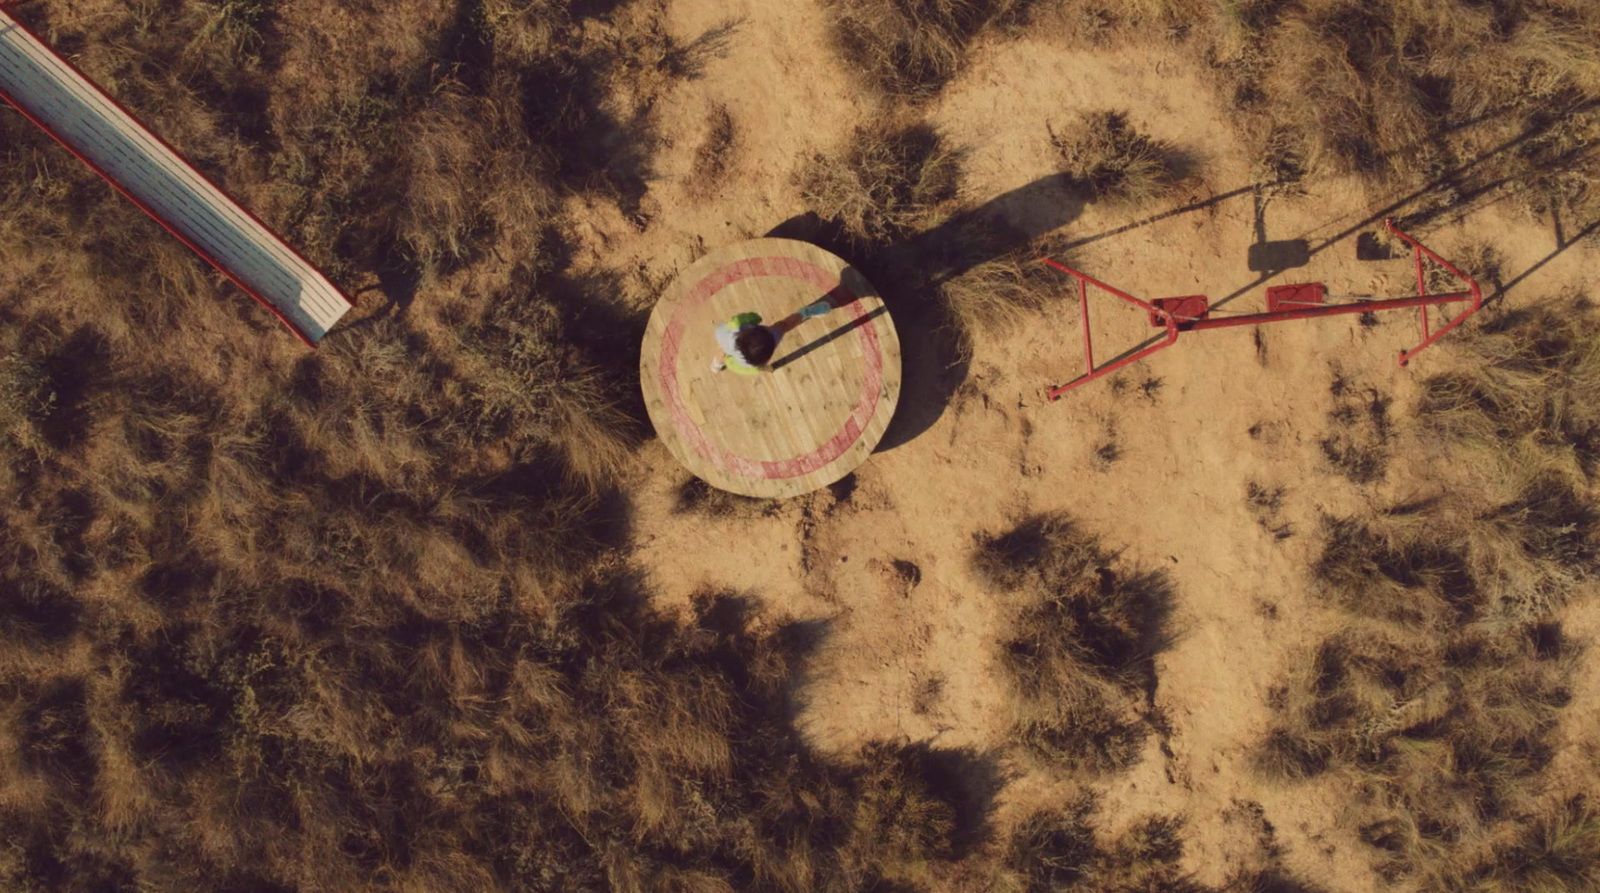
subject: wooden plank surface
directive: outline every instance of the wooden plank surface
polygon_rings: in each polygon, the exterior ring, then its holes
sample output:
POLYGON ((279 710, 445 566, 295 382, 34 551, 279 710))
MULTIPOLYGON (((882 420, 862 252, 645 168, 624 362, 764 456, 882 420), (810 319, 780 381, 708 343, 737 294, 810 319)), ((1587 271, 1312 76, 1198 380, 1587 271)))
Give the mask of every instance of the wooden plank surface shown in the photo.
POLYGON ((666 289, 651 315, 641 355, 641 385, 655 429, 674 456, 695 474, 715 487, 750 496, 785 497, 808 492, 843 478, 871 454, 893 415, 900 386, 900 347, 892 320, 872 285, 841 259, 809 243, 779 239, 758 239, 719 248, 692 264, 666 289), (770 325, 833 293, 837 307, 823 316, 805 321, 783 336, 769 370, 755 376, 713 371, 712 362, 723 356, 713 330, 739 313, 756 312, 770 325))
POLYGON ((0 96, 21 110, 253 295, 273 308, 308 341, 316 342, 351 308, 348 299, 324 276, 101 91, 4 12, 0 10, 0 96))

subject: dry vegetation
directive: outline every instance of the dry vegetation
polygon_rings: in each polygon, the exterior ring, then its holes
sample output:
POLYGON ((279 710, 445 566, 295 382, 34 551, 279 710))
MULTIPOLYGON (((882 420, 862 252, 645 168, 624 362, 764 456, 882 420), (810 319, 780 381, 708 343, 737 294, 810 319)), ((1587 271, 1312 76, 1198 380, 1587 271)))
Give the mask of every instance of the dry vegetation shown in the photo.
MULTIPOLYGON (((21 13, 354 292, 378 286, 392 299, 305 355, 191 255, 12 113, 0 114, 0 879, 4 889, 354 890, 905 890, 952 883, 995 890, 1201 891, 1182 869, 1182 821, 1155 816, 1114 837, 1097 832, 1089 800, 996 828, 957 755, 903 742, 876 742, 839 761, 810 754, 790 727, 790 691, 806 636, 727 594, 706 593, 679 616, 656 613, 626 553, 628 503, 619 486, 643 432, 631 378, 640 320, 614 304, 615 283, 572 273, 558 207, 570 195, 611 202, 643 228, 658 98, 738 35, 732 23, 687 44, 668 39, 655 4, 492 0, 327 6, 258 0, 78 1, 23 6, 21 13), (419 287, 449 281, 427 308, 407 306, 419 287)), ((1350 616, 1280 693, 1279 726, 1259 750, 1263 772, 1285 780, 1345 772, 1362 787, 1360 828, 1383 875, 1417 887, 1490 891, 1597 890, 1600 824, 1593 807, 1545 784, 1577 656, 1558 615, 1600 569, 1600 517, 1590 495, 1600 453, 1600 351, 1588 313, 1567 307, 1502 316, 1459 344, 1463 371, 1428 379, 1419 413, 1471 476, 1478 502, 1449 496, 1328 522, 1313 584, 1350 616)), ((1267 179, 1289 181, 1319 170, 1365 172, 1383 189, 1431 185, 1435 211, 1506 193, 1585 222, 1600 208, 1594 143, 1600 139, 1600 6, 1583 2, 1417 2, 833 0, 837 47, 893 108, 838 152, 812 159, 799 188, 869 259, 931 274, 899 277, 967 334, 1015 327, 1050 300, 1016 248, 965 247, 959 153, 916 113, 987 39, 1006 39, 1031 18, 1069 25, 1085 42, 1171 40, 1209 60, 1267 179)), ((1128 567, 1064 518, 1043 515, 980 542, 974 565, 1012 614, 1002 654, 1020 748, 1052 774, 1090 778, 1129 766, 1160 722, 1149 704, 1172 595, 1162 577, 1128 567)), ((1108 114, 1057 132, 1063 167, 1097 201, 1160 200, 1189 174, 1181 153, 1108 114)), ((725 110, 713 112, 694 174, 706 194, 726 175, 739 132, 725 110)), ((1366 451, 1387 429, 1331 435, 1327 458, 1359 484, 1382 478, 1366 451)), ((771 509, 688 484, 680 508, 735 517, 771 509)), ((1229 891, 1311 890, 1271 867, 1235 877, 1229 891)), ((1375 395, 1353 392, 1340 429, 1379 426, 1375 395)))
POLYGON ((981 538, 973 567, 995 589, 1009 595, 1016 618, 1000 659, 1013 692, 1013 737, 1050 766, 1112 772, 1139 760, 1150 723, 1141 710, 1156 685, 1154 656, 1170 642, 1171 587, 1161 574, 1128 569, 1065 518, 1050 514, 1028 519, 1007 532, 981 538))
POLYGON ((965 63, 970 44, 985 31, 1023 21, 1033 0, 829 0, 827 7, 834 23, 834 36, 838 51, 861 75, 867 86, 891 97, 913 99, 930 97, 957 75, 965 63))
POLYGON ((1062 170, 1084 194, 1088 200, 1137 210, 1147 208, 1154 202, 1171 197, 1191 176, 1191 163, 1173 146, 1134 129, 1125 112, 1105 110, 1081 115, 1051 131, 1052 142, 1058 153, 1062 170))
POLYGON ((815 156, 801 174, 800 190, 808 205, 820 215, 841 224, 845 235, 862 249, 880 248, 912 237, 949 219, 961 182, 961 154, 930 126, 921 123, 903 127, 876 126, 858 128, 849 144, 836 154, 815 156))
POLYGON ((837 247, 865 268, 883 274, 875 277, 900 289, 897 314, 930 305, 941 321, 958 335, 960 352, 970 356, 979 337, 1008 333, 1033 320, 1061 294, 1058 277, 1036 261, 1040 253, 1050 253, 1050 239, 1017 238, 975 209, 962 187, 962 153, 930 126, 920 123, 907 126, 881 125, 858 128, 844 147, 834 153, 814 155, 800 171, 798 185, 810 208, 834 227, 844 243, 837 247))
POLYGON ((1550 785, 1546 770, 1562 742, 1561 722, 1581 651, 1562 632, 1561 611, 1600 571, 1600 507, 1592 497, 1593 464, 1586 456, 1594 429, 1589 409, 1600 396, 1594 374, 1598 330, 1585 307, 1562 307, 1505 314, 1461 340, 1457 350, 1472 360, 1459 371, 1427 378, 1419 413, 1427 431, 1446 440, 1441 458, 1459 470, 1443 473, 1445 493, 1365 517, 1329 519, 1313 581, 1349 618, 1345 628, 1325 639, 1300 677, 1274 695, 1282 721, 1260 748, 1259 765, 1271 777, 1299 779, 1331 772, 1345 773, 1361 792, 1356 821, 1383 877, 1431 890, 1597 890, 1597 823, 1591 808, 1550 785))
POLYGON ((956 809, 928 780, 929 755, 899 744, 875 745, 854 762, 821 765, 800 748, 788 724, 787 679, 802 644, 776 625, 755 625, 734 600, 709 596, 686 617, 657 617, 620 554, 627 509, 615 483, 639 433, 626 369, 637 324, 608 312, 606 285, 566 275, 550 211, 567 191, 636 203, 648 158, 651 92, 692 70, 701 47, 672 46, 643 10, 624 10, 580 36, 564 4, 464 4, 454 20, 421 3, 389 9, 407 28, 329 20, 280 22, 278 5, 194 3, 130 9, 82 4, 35 20, 206 165, 212 165, 346 283, 378 280, 396 300, 425 280, 457 275, 461 297, 419 314, 398 305, 352 324, 315 354, 230 352, 241 318, 269 340, 272 325, 13 115, 1 118, 7 310, 0 416, 7 507, 0 522, 2 608, 0 886, 15 890, 121 887, 212 889, 849 889, 919 881, 951 854, 956 809), (150 60, 185 59, 184 70, 158 76, 150 60), (323 53, 317 41, 342 38, 353 54, 323 53))
MULTIPOLYGON (((650 160, 652 97, 716 44, 673 45, 642 6, 583 24, 565 4, 465 3, 452 16, 419 2, 388 11, 407 28, 375 28, 367 17, 287 20, 279 4, 189 3, 131 7, 87 3, 33 12, 35 23, 351 287, 380 283, 393 303, 350 324, 315 354, 275 350, 270 321, 14 116, 0 117, 7 340, 0 386, 0 449, 5 450, 0 669, 0 885, 19 890, 118 887, 277 890, 420 889, 915 889, 955 870, 1032 876, 1036 867, 978 843, 991 834, 950 754, 897 742, 872 743, 853 758, 823 762, 803 749, 789 723, 789 684, 805 638, 728 596, 708 594, 680 617, 655 614, 624 554, 627 505, 616 484, 640 433, 627 368, 638 324, 605 299, 611 284, 568 274, 555 207, 563 194, 594 195, 635 214, 650 160), (452 277, 454 297, 409 309, 409 293, 452 277), (243 323, 261 348, 234 349, 243 323)), ((862 240, 889 241, 947 220, 958 188, 958 157, 923 127, 864 141, 840 176, 815 181, 862 240)), ((1122 843, 1103 853, 1080 821, 1086 876, 1140 876, 1141 850, 1122 843)), ((735 130, 714 116, 700 172, 714 185, 735 130)), ((685 511, 760 511, 688 488, 685 511)), ((1151 857, 1176 877, 1174 848, 1151 857)))
POLYGON ((1429 211, 1514 192, 1532 209, 1561 211, 1588 220, 1600 206, 1591 185, 1600 171, 1593 147, 1600 132, 1595 100, 1600 98, 1600 57, 1592 51, 1600 35, 1600 7, 1581 2, 1521 3, 1488 6, 1469 2, 1365 4, 1331 0, 1293 4, 1254 0, 1221 5, 1208 48, 1241 111, 1237 124, 1260 146, 1266 176, 1297 175, 1307 168, 1361 172, 1398 186, 1433 187, 1429 211))
POLYGON ((1050 240, 1044 239, 1024 250, 1013 250, 991 260, 984 261, 941 283, 938 292, 946 311, 955 327, 967 335, 964 343, 970 351, 979 337, 1010 333, 1040 320, 1043 312, 1063 297, 1060 275, 1037 261, 1039 255, 1060 254, 1051 250, 1050 240))
MULTIPOLYGON (((1236 115, 1229 123, 1252 145, 1263 183, 1287 184, 1315 171, 1358 172, 1391 189, 1428 188, 1424 211, 1437 213, 1511 194, 1529 208, 1589 221, 1600 207, 1593 184, 1600 175, 1600 54, 1600 7, 1580 0, 1486 4, 1469 1, 1366 3, 1349 0, 1137 0, 1034 0, 1028 3, 955 0, 834 0, 836 42, 841 53, 887 96, 916 99, 939 91, 981 41, 1008 39, 1028 23, 1089 45, 1171 43, 1203 60, 1236 115)), ((1142 175, 1153 155, 1125 135, 1096 150, 1133 160, 1132 184, 1159 183, 1142 175)), ((1072 166, 1091 172, 1101 159, 1082 156, 1072 166)), ((1097 116, 1102 131, 1118 123, 1114 114, 1097 116)))

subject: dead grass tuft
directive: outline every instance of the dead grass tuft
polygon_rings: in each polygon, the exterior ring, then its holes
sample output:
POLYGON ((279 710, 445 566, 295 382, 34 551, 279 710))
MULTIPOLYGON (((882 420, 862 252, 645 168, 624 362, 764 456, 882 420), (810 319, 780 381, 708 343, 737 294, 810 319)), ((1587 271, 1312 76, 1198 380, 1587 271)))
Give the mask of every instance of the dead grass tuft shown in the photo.
POLYGON ((1363 517, 1328 519, 1323 550, 1312 571, 1318 589, 1348 613, 1346 628, 1323 641, 1309 667, 1273 695, 1280 719, 1258 751, 1258 766, 1272 778, 1299 779, 1336 771, 1349 776, 1366 798, 1357 826, 1378 871, 1387 881, 1440 889, 1560 889, 1593 881, 1570 871, 1567 852, 1587 852, 1587 812, 1552 817, 1540 805, 1549 785, 1545 771, 1557 749, 1560 715, 1570 700, 1576 656, 1562 632, 1559 613, 1600 570, 1600 519, 1577 447, 1587 427, 1563 420, 1565 402, 1581 403, 1591 340, 1585 317, 1534 312, 1496 319, 1452 348, 1468 361, 1423 383, 1422 422, 1443 442, 1440 460, 1461 487, 1363 517))
POLYGON ((1386 477, 1393 432, 1389 412, 1392 399, 1374 387, 1358 385, 1335 371, 1330 387, 1335 404, 1328 417, 1330 428, 1320 441, 1321 450, 1328 464, 1352 482, 1359 484, 1374 484, 1386 477))
POLYGON ((919 99, 934 95, 963 68, 971 42, 989 27, 1021 12, 1029 4, 1024 0, 830 0, 828 7, 833 23, 833 39, 840 54, 858 71, 867 85, 889 96, 919 99))
POLYGON ((1543 893, 1547 891, 1574 891, 1584 893, 1600 890, 1600 817, 1585 799, 1579 796, 1546 811, 1519 842, 1496 856, 1493 862, 1474 871, 1469 878, 1472 888, 1513 893, 1543 893))
POLYGON ((848 145, 836 154, 814 156, 799 174, 802 196, 820 216, 840 222, 849 238, 864 246, 879 246, 915 234, 943 220, 950 212, 950 203, 958 196, 961 179, 961 153, 949 146, 929 125, 919 124, 904 128, 872 127, 857 128, 848 145))
POLYGON ((1085 893, 1109 890, 1160 890, 1175 893, 1208 893, 1213 889, 1194 881, 1183 869, 1182 818, 1170 816, 1146 816, 1106 844, 1099 842, 1093 822, 1095 803, 1085 795, 1064 808, 1035 812, 1022 821, 1011 837, 1006 864, 1019 889, 1032 893, 1085 893))
POLYGON ((1044 320, 1043 312, 1071 292, 1061 287, 1060 277, 1038 261, 1039 251, 1026 250, 1011 252, 976 265, 956 276, 943 281, 939 287, 943 302, 953 323, 969 346, 981 338, 1003 336, 1044 320))
POLYGON ((717 104, 708 114, 706 134, 695 154, 692 168, 687 179, 685 188, 692 196, 709 197, 722 184, 734 165, 738 148, 738 134, 733 117, 725 105, 717 104))
POLYGON ((972 564, 981 578, 1015 602, 1013 628, 1003 645, 1002 662, 1014 691, 1014 733, 1033 753, 1055 764, 1099 770, 1122 768, 1138 759, 1147 730, 1137 712, 1139 697, 1155 685, 1154 655, 1170 644, 1171 587, 1162 574, 1128 570, 1060 514, 1031 517, 1005 533, 981 537, 972 564))
POLYGON ((1170 197, 1193 176, 1192 163, 1171 144, 1154 138, 1133 128, 1125 112, 1103 110, 1082 114, 1067 124, 1051 128, 1051 140, 1057 152, 1061 171, 1069 176, 1089 201, 1137 210, 1170 197))
POLYGON ((555 308, 531 295, 521 301, 507 300, 496 304, 482 324, 464 329, 458 342, 459 358, 473 389, 471 425, 486 439, 506 439, 517 444, 546 443, 560 447, 574 473, 597 488, 615 484, 639 440, 633 420, 620 408, 619 385, 609 381, 597 367, 585 361, 580 351, 566 342, 555 308))
POLYGON ((777 516, 782 507, 782 501, 743 496, 713 487, 699 478, 689 477, 678 487, 673 511, 682 514, 700 514, 711 518, 748 519, 777 516))
POLYGON ((1510 311, 1467 333, 1453 347, 1462 356, 1462 370, 1430 376, 1424 382, 1419 414, 1435 431, 1470 445, 1518 450, 1554 448, 1558 460, 1592 478, 1600 467, 1600 414, 1594 410, 1600 398, 1600 339, 1593 312, 1584 301, 1560 303, 1510 311))
POLYGON ((35 454, 46 448, 41 427, 54 409, 56 401, 55 389, 46 371, 38 364, 21 353, 14 353, 0 358, 0 437, 13 448, 35 454))

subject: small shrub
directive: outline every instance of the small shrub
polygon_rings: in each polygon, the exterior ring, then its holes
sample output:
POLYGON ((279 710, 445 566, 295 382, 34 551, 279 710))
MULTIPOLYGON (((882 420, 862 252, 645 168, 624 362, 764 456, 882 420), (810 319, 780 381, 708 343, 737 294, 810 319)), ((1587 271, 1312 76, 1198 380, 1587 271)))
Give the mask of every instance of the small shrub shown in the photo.
POLYGON ((1125 112, 1105 110, 1082 114, 1069 123, 1051 131, 1051 138, 1057 153, 1061 171, 1070 177, 1089 200, 1118 207, 1139 208, 1171 196, 1190 178, 1189 163, 1174 146, 1136 130, 1125 112))
POLYGON ((963 68, 971 41, 991 24, 1025 7, 1025 0, 830 0, 828 8, 833 20, 833 39, 839 51, 862 75, 867 84, 892 97, 925 98, 936 93, 963 68))
POLYGON ((262 30, 270 15, 268 5, 260 0, 220 0, 216 2, 189 5, 186 11, 199 22, 190 46, 207 45, 221 53, 237 57, 259 49, 264 41, 262 30))
POLYGON ((471 374, 471 388, 475 393, 472 424, 487 436, 509 439, 513 444, 546 443, 559 445, 575 473, 596 486, 612 483, 631 456, 637 435, 633 421, 621 408, 621 398, 599 369, 585 361, 580 351, 566 342, 555 308, 534 294, 519 300, 503 300, 489 311, 480 325, 465 330, 458 342, 463 365, 471 374))
POLYGON ((56 404, 56 390, 46 371, 21 353, 0 357, 0 442, 8 441, 16 447, 35 453, 46 447, 41 426, 50 415, 56 404))
POLYGON ((906 237, 941 221, 959 190, 961 174, 961 154, 948 146, 937 131, 924 124, 904 128, 858 127, 847 146, 836 154, 814 156, 799 173, 802 195, 819 215, 838 221, 849 237, 862 245, 878 245, 906 237))
POLYGON ((956 825, 956 810, 951 800, 951 792, 936 790, 929 781, 935 775, 929 749, 896 744, 872 743, 863 748, 859 755, 863 771, 858 783, 861 793, 853 820, 857 839, 875 851, 871 858, 879 873, 911 870, 931 860, 950 858, 951 837, 956 825))
POLYGON ((1349 519, 1334 519, 1327 521, 1327 539, 1313 569, 1314 580, 1341 606, 1355 614, 1425 625, 1473 619, 1482 610, 1485 600, 1470 566, 1468 547, 1442 528, 1415 517, 1389 516, 1371 524, 1349 519))
POLYGON ((1006 863, 1022 877, 1027 893, 1055 893, 1089 877, 1098 851, 1092 820, 1094 801, 1084 798, 1062 810, 1041 811, 1028 816, 1012 834, 1006 863))
POLYGON ((1096 805, 1085 795, 1063 809, 1038 811, 1027 817, 1013 832, 1005 863, 1025 893, 1098 893, 1102 891, 1165 891, 1169 893, 1207 893, 1212 889, 1195 882, 1181 869, 1183 820, 1170 816, 1146 816, 1106 845, 1099 844, 1092 821, 1096 805))
POLYGON ((1495 855, 1492 863, 1475 871, 1469 880, 1477 886, 1471 888, 1520 893, 1593 893, 1600 890, 1600 815, 1582 796, 1575 797, 1547 812, 1526 833, 1521 841, 1495 855))
POLYGON ((1102 770, 1120 768, 1136 761, 1147 730, 1136 714, 1137 697, 1155 684, 1153 656, 1170 643, 1171 587, 1162 575, 1145 572, 1124 573, 1116 567, 1116 556, 1106 552, 1062 515, 1039 515, 1001 534, 980 537, 972 565, 983 580, 1012 597, 1017 612, 1000 657, 1013 691, 1014 734, 1037 755, 1055 764, 1102 770))
POLYGON ((1502 450, 1530 443, 1558 446, 1577 469, 1589 477, 1600 471, 1600 327, 1590 308, 1582 300, 1513 311, 1465 332, 1450 345, 1462 359, 1462 369, 1425 378, 1418 413, 1432 430, 1463 444, 1492 445, 1502 450))
POLYGON ((1341 374, 1335 373, 1330 388, 1335 404, 1329 415, 1330 428, 1319 444, 1329 465, 1355 484, 1373 484, 1386 476, 1393 427, 1389 417, 1391 398, 1372 387, 1358 388, 1341 374))
POLYGON ((977 265, 940 284, 941 296, 951 318, 969 345, 977 336, 1002 336, 1043 320, 1043 311, 1068 293, 1061 285, 1060 278, 1038 261, 1034 251, 1012 253, 977 265))
POLYGON ((512 64, 526 64, 550 55, 559 50, 561 29, 572 27, 568 4, 562 0, 484 0, 476 5, 479 19, 475 24, 500 58, 512 64))
POLYGON ((709 196, 723 182, 733 165, 738 147, 738 132, 731 114, 725 105, 717 104, 708 115, 706 135, 696 151, 692 167, 686 182, 686 190, 693 196, 709 196))

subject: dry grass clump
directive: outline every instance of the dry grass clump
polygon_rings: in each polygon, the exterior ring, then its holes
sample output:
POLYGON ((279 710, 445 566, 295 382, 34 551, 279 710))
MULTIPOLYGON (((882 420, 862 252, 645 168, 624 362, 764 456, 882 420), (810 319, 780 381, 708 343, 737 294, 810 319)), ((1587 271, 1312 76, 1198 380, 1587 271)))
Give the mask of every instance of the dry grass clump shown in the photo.
MULTIPOLYGON (((1072 293, 1063 286, 1060 275, 1038 261, 1039 256, 1050 252, 1046 250, 1008 251, 991 260, 983 261, 938 284, 940 296, 952 323, 965 336, 964 340, 969 347, 977 338, 1001 336, 1040 322, 1046 309, 1072 293)), ((976 238, 989 230, 990 226, 977 226, 976 238)))
POLYGON ((1600 34, 1600 12, 1585 4, 1523 4, 1493 9, 1470 2, 1368 4, 1339 0, 1287 4, 1255 1, 1220 5, 1199 41, 1218 76, 1231 91, 1240 113, 1236 122, 1254 142, 1263 161, 1287 148, 1305 166, 1361 172, 1398 185, 1436 187, 1426 202, 1446 207, 1492 193, 1515 192, 1534 210, 1556 209, 1588 220, 1596 209, 1592 184, 1600 173, 1600 161, 1591 150, 1600 128, 1593 104, 1600 96, 1600 57, 1592 51, 1600 34), (1500 153, 1467 171, 1491 147, 1517 139, 1515 150, 1500 153))
POLYGON ((402 609, 369 606, 356 621, 348 593, 300 579, 246 592, 221 591, 160 639, 120 643, 92 676, 5 689, 6 700, 21 704, 14 736, 26 772, 50 788, 54 811, 13 816, 11 840, 43 839, 39 855, 0 862, 8 889, 92 877, 99 853, 143 883, 225 890, 227 876, 248 871, 256 889, 351 890, 380 875, 400 884, 466 889, 580 888, 841 890, 925 880, 931 865, 950 858, 956 806, 936 786, 930 751, 891 744, 872 744, 848 765, 820 764, 803 752, 787 722, 785 689, 792 665, 792 638, 780 628, 756 629, 738 601, 708 595, 681 619, 652 614, 627 577, 601 575, 539 612, 504 604, 477 622, 443 622, 402 609), (123 834, 70 840, 52 831, 68 820, 99 828, 103 796, 125 791, 137 822, 123 834))
POLYGON ((838 50, 870 86, 892 97, 925 98, 935 94, 963 68, 970 43, 988 27, 1023 12, 1028 0, 830 0, 827 7, 833 22, 833 39, 838 50))
POLYGON ((1453 350, 1463 358, 1462 369, 1425 378, 1419 410, 1425 422, 1444 435, 1472 444, 1501 449, 1541 451, 1592 478, 1600 467, 1600 329, 1591 308, 1582 300, 1509 311, 1474 329, 1456 342, 1453 350))
POLYGON ((718 104, 708 112, 706 134, 697 150, 685 187, 692 196, 710 197, 726 178, 734 164, 739 144, 739 135, 733 118, 726 105, 718 104))
POLYGON ((500 60, 515 64, 531 63, 546 55, 551 47, 560 44, 562 29, 573 27, 569 3, 559 0, 483 0, 475 5, 477 20, 471 23, 500 60))
POLYGON ((1444 526, 1436 516, 1400 511, 1365 522, 1351 518, 1328 519, 1323 550, 1313 568, 1313 578, 1340 606, 1353 613, 1417 625, 1473 619, 1484 610, 1486 598, 1473 571, 1472 546, 1464 532, 1444 526))
POLYGON ((607 380, 606 376, 565 338, 557 309, 535 294, 495 303, 481 324, 462 328, 457 344, 460 367, 469 382, 471 425, 483 437, 508 438, 518 443, 545 443, 559 445, 575 473, 598 487, 613 483, 638 443, 638 425, 621 409, 619 394, 624 384, 607 380))
POLYGON ((1600 572, 1600 512, 1573 443, 1588 427, 1564 423, 1564 406, 1580 402, 1591 335, 1581 314, 1562 319, 1536 312, 1499 320, 1456 343, 1462 369, 1427 380, 1420 408, 1429 433, 1444 435, 1443 466, 1462 483, 1441 497, 1417 501, 1366 517, 1328 519, 1324 548, 1312 571, 1317 588, 1350 615, 1346 629, 1324 639, 1304 673, 1273 695, 1280 719, 1258 753, 1261 768, 1272 777, 1295 779, 1331 772, 1345 773, 1359 788, 1358 828, 1384 878, 1445 890, 1544 889, 1517 886, 1506 866, 1528 863, 1528 873, 1568 871, 1565 851, 1586 851, 1581 830, 1542 849, 1549 825, 1537 822, 1548 783, 1543 774, 1558 745, 1556 730, 1576 672, 1576 647, 1563 636, 1558 612, 1600 572))
POLYGON ((1081 114, 1071 122, 1051 129, 1051 140, 1057 152, 1060 168, 1091 201, 1127 208, 1139 208, 1172 196, 1192 175, 1191 164, 1172 144, 1152 137, 1134 128, 1124 111, 1103 110, 1081 114))
POLYGON ((1386 477, 1393 430, 1389 415, 1392 398, 1375 388, 1358 386, 1336 371, 1330 385, 1330 392, 1335 402, 1328 415, 1330 427, 1319 443, 1324 457, 1330 466, 1355 484, 1372 484, 1386 477))
POLYGON ((1509 893, 1548 893, 1554 891, 1589 893, 1600 889, 1600 814, 1580 795, 1547 811, 1518 843, 1497 855, 1493 862, 1475 869, 1469 876, 1467 889, 1509 893))
POLYGON ((1011 834, 997 887, 1026 893, 1265 893, 1315 893, 1315 888, 1272 866, 1258 870, 1237 872, 1219 888, 1200 883, 1182 869, 1184 820, 1177 816, 1147 815, 1107 842, 1102 840, 1093 823, 1095 807, 1092 797, 1086 795, 1061 808, 1038 811, 1026 817, 1011 834))
POLYGON ((1013 690, 1014 733, 1035 755, 1056 765, 1103 771, 1126 767, 1138 759, 1148 730, 1138 712, 1142 695, 1155 687, 1154 655, 1170 643, 1171 588, 1162 574, 1120 569, 1115 558, 1061 515, 1042 515, 1028 519, 1002 534, 980 537, 973 568, 990 585, 1009 596, 1017 613, 1003 647, 1002 662, 1013 690))
POLYGON ((0 357, 0 437, 15 449, 35 452, 44 446, 40 426, 50 414, 56 402, 55 390, 46 371, 29 357, 19 352, 0 357))
POLYGON ((905 238, 942 221, 951 211, 950 205, 958 196, 961 180, 961 153, 948 145, 937 131, 923 123, 901 128, 882 126, 857 128, 850 141, 839 153, 812 157, 799 174, 802 195, 817 214, 840 223, 846 235, 862 246, 881 246, 891 241, 905 238))
POLYGON ((716 488, 697 477, 689 477, 678 487, 673 509, 675 514, 697 514, 712 518, 738 519, 742 520, 777 516, 783 505, 783 500, 749 497, 716 488))
POLYGON ((1091 891, 1123 891, 1160 890, 1175 893, 1206 893, 1210 889, 1192 880, 1182 870, 1183 842, 1181 836, 1183 821, 1176 817, 1152 816, 1139 821, 1106 846, 1097 841, 1092 819, 1095 808, 1092 798, 1084 797, 1062 809, 1036 812, 1024 819, 1014 833, 1008 849, 1006 866, 1016 879, 1018 889, 1031 893, 1087 893, 1091 891))
POLYGON ((1393 881, 1404 877, 1450 889, 1477 860, 1489 857, 1505 831, 1537 804, 1536 781, 1554 752, 1553 734, 1561 708, 1568 702, 1573 654, 1553 628, 1517 627, 1505 633, 1490 624, 1475 624, 1444 635, 1380 625, 1358 625, 1323 642, 1309 673, 1282 692, 1282 722, 1269 736, 1259 753, 1260 767, 1272 777, 1303 778, 1334 770, 1349 774, 1365 795, 1360 829, 1381 874, 1393 881))

